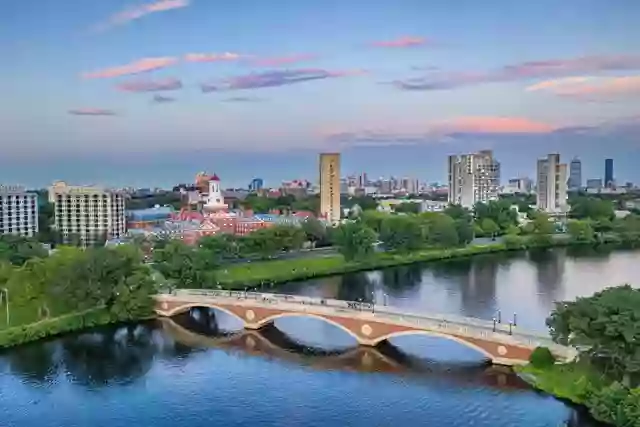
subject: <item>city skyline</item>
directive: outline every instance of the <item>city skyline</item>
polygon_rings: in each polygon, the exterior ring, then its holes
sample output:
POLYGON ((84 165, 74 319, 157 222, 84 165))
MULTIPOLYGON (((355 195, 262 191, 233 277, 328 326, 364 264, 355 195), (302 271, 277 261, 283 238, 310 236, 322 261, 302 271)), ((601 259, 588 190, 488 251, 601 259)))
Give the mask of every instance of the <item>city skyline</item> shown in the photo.
POLYGON ((217 5, 200 0, 148 0, 134 6, 122 0, 64 8, 52 1, 10 0, 3 8, 1 31, 3 57, 10 59, 2 70, 0 182, 44 187, 57 178, 79 184, 166 186, 182 181, 198 170, 215 171, 232 186, 246 186, 254 176, 273 183, 294 177, 314 177, 318 152, 341 151, 344 174, 366 171, 371 175, 407 175, 430 181, 446 182, 446 156, 491 148, 504 167, 502 177, 535 176, 535 158, 558 151, 563 158, 581 157, 584 179, 601 177, 604 158, 615 158, 615 179, 620 182, 640 180, 632 160, 640 151, 640 77, 639 28, 633 24, 640 5, 632 0, 610 3, 602 0, 555 2, 548 0, 527 4, 493 0, 491 6, 470 1, 430 2, 407 0, 364 7, 332 0, 312 5, 286 0, 277 7, 253 0, 217 5))

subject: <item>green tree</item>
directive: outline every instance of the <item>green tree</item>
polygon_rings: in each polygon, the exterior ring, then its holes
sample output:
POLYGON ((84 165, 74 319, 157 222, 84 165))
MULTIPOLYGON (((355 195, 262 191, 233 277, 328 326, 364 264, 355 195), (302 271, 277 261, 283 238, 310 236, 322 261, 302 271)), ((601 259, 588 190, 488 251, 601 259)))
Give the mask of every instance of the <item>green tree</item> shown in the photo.
POLYGON ((33 239, 7 234, 0 235, 0 261, 7 261, 14 265, 22 265, 27 261, 34 258, 44 258, 49 254, 40 243, 33 239))
POLYGON ((577 198, 570 200, 570 217, 577 219, 607 220, 611 221, 614 217, 614 206, 612 202, 596 198, 586 197, 577 197, 577 198))
POLYGON ((397 213, 418 214, 420 211, 420 205, 419 203, 409 202, 404 202, 399 204, 394 207, 394 211, 397 213))
POLYGON ((360 218, 363 223, 368 227, 375 231, 376 233, 380 233, 382 229, 382 225, 385 219, 389 217, 389 214, 381 212, 378 212, 374 210, 370 210, 363 212, 360 218))
POLYGON ((215 277, 215 270, 219 265, 214 257, 207 251, 203 251, 196 247, 189 246, 178 240, 169 241, 163 249, 158 249, 154 250, 153 260, 155 268, 168 279, 172 280, 178 287, 191 288, 196 288, 209 287, 213 284, 215 277))
POLYGON ((614 373, 628 383, 631 375, 640 372, 640 312, 640 290, 625 285, 606 289, 591 296, 578 298, 574 301, 557 302, 553 311, 547 321, 553 339, 557 342, 582 348, 585 355, 604 368, 605 372, 614 373))
POLYGON ((490 218, 484 218, 481 222, 480 226, 486 235, 490 237, 495 237, 498 232, 500 231, 500 227, 490 218))
POLYGON ((577 220, 570 220, 567 225, 568 232, 572 239, 577 242, 583 242, 588 243, 594 241, 594 231, 589 221, 577 220))
POLYGON ((438 213, 426 213, 421 215, 426 231, 426 236, 427 242, 431 245, 441 247, 452 247, 457 246, 460 242, 456 227, 455 221, 450 217, 446 215, 438 213))
POLYGON ((302 223, 302 229, 305 234, 307 239, 317 245, 327 242, 328 233, 326 225, 316 218, 312 217, 307 217, 302 223))
POLYGON ((389 216, 383 221, 381 231, 379 237, 386 249, 391 250, 395 250, 401 252, 406 252, 419 249, 425 244, 422 225, 417 218, 413 216, 393 216, 389 216))
POLYGON ((468 222, 472 222, 472 214, 469 210, 465 208, 460 205, 454 204, 450 204, 443 213, 448 216, 456 220, 464 220, 468 222))
POLYGON ((496 201, 490 201, 486 203, 477 203, 474 207, 474 215, 477 222, 478 220, 484 230, 483 224, 484 219, 489 219, 499 226, 499 230, 505 231, 510 225, 517 225, 517 212, 511 208, 511 203, 507 200, 498 200, 496 201))
POLYGON ((377 235, 372 229, 363 223, 359 222, 349 222, 338 226, 333 234, 340 253, 344 256, 345 260, 349 261, 356 260, 361 260, 365 259, 374 253, 374 245, 377 241, 377 235))
POLYGON ((471 242, 474 238, 474 227, 471 221, 463 218, 459 218, 454 220, 456 230, 459 240, 460 244, 467 244, 471 242))

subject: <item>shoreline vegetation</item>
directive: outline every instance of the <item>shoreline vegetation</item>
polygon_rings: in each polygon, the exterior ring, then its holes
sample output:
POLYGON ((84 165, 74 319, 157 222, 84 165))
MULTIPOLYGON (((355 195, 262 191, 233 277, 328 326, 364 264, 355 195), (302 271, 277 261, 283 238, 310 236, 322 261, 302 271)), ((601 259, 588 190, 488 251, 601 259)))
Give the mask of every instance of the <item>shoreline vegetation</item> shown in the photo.
POLYGON ((560 247, 604 247, 614 250, 628 249, 620 244, 618 240, 613 238, 604 238, 598 243, 574 241, 568 238, 537 242, 532 237, 520 236, 518 241, 499 241, 454 248, 418 250, 406 253, 388 252, 375 253, 364 259, 347 261, 342 255, 337 254, 320 257, 285 260, 259 261, 231 265, 218 272, 216 279, 218 288, 232 290, 240 290, 246 287, 271 286, 288 282, 308 280, 336 275, 375 270, 411 264, 443 261, 468 258, 478 255, 507 252, 519 252, 531 250, 542 250, 560 247))

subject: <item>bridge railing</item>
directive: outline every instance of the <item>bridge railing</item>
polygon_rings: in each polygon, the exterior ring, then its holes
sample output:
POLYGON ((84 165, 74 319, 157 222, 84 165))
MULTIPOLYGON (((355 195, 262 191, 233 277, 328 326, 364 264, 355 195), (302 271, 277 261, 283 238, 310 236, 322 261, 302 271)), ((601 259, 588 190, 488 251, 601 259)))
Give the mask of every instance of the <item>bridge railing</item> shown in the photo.
POLYGON ((546 335, 522 330, 514 325, 510 327, 506 325, 469 317, 429 313, 415 313, 391 306, 382 306, 364 302, 329 299, 297 295, 236 291, 201 289, 179 289, 174 291, 169 295, 182 296, 196 296, 214 298, 245 300, 254 300, 264 304, 276 304, 280 303, 321 306, 333 309, 339 312, 357 312, 372 311, 381 319, 386 318, 390 320, 412 323, 420 326, 438 329, 452 333, 459 331, 467 334, 471 333, 470 328, 481 337, 496 336, 493 334, 509 335, 532 346, 544 345, 550 348, 564 347, 556 344, 546 335))
POLYGON ((376 317, 415 325, 450 334, 461 333, 468 336, 473 336, 483 339, 495 339, 500 336, 511 339, 532 348, 540 346, 544 346, 548 348, 555 354, 566 359, 572 359, 575 355, 575 349, 557 344, 547 335, 521 329, 515 326, 510 327, 504 324, 491 322, 479 319, 461 316, 429 313, 414 313, 394 307, 380 305, 358 301, 350 301, 295 295, 237 291, 198 289, 178 289, 167 295, 181 296, 185 297, 194 296, 213 298, 243 300, 254 300, 259 303, 267 305, 278 304, 296 304, 312 306, 321 306, 333 310, 339 315, 346 312, 374 312, 376 317))

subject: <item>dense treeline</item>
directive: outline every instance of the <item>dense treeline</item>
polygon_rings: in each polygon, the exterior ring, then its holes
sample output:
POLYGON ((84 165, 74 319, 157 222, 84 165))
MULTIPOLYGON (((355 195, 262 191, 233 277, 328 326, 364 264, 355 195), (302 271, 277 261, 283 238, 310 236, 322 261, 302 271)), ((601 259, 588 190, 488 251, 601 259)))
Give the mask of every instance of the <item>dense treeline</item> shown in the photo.
MULTIPOLYGON (((578 298, 574 301, 564 301, 556 303, 555 308, 547 320, 553 339, 558 343, 575 346, 582 352, 574 370, 580 375, 573 381, 570 398, 586 405, 597 419, 622 427, 640 427, 640 345, 640 290, 626 285, 603 290, 590 297, 578 298)), ((560 372, 555 379, 558 383, 572 381, 560 372)), ((553 374, 553 364, 548 366, 553 374)))
POLYGON ((151 242, 153 246, 153 257, 154 268, 162 274, 169 281, 182 287, 212 287, 216 282, 216 272, 225 265, 236 262, 246 262, 251 260, 270 259, 284 253, 299 250, 306 246, 312 247, 327 244, 329 240, 329 231, 326 226, 315 218, 309 218, 303 222, 301 227, 280 225, 258 230, 245 236, 237 236, 226 234, 201 238, 196 246, 189 246, 178 240, 155 240, 151 242))
POLYGON ((151 269, 142 263, 142 255, 138 248, 131 246, 123 246, 115 248, 94 248, 82 249, 71 247, 61 247, 50 255, 39 244, 28 239, 4 235, 0 239, 0 286, 3 299, 3 309, 9 316, 0 316, 0 327, 15 326, 41 321, 63 315, 102 308, 111 321, 142 318, 151 314, 152 302, 150 295, 154 292, 155 286, 151 269))

